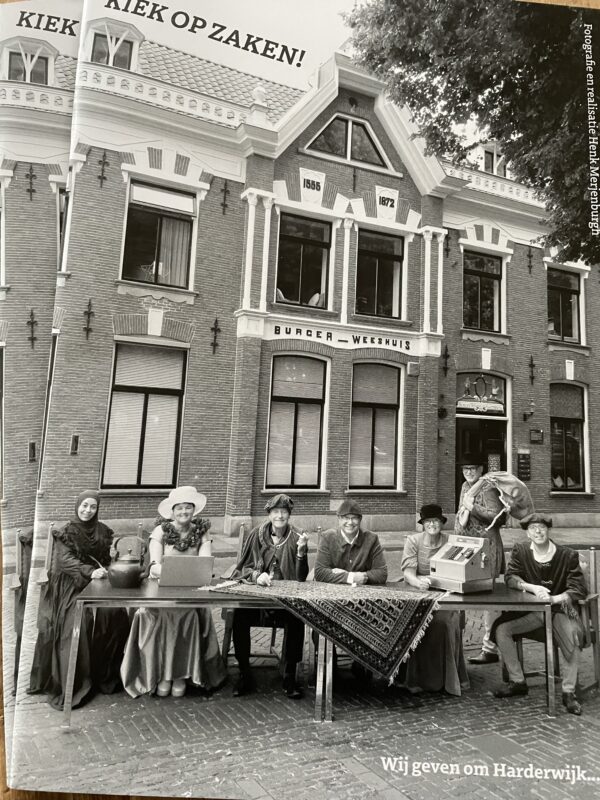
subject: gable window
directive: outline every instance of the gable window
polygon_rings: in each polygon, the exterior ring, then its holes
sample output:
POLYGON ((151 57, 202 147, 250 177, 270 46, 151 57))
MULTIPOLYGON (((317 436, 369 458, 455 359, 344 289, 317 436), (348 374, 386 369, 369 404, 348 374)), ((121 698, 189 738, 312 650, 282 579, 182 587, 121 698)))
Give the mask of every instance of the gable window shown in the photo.
POLYGON ((353 372, 352 411, 349 477, 349 488, 396 488, 396 481, 399 400, 400 396, 400 387, 399 368, 373 364, 356 364, 353 372))
POLYGON ((273 369, 267 454, 266 488, 278 487, 289 488, 318 488, 320 484, 323 418, 325 391, 325 363, 321 360, 300 356, 276 356, 273 360, 273 369))
POLYGON ((125 38, 96 33, 93 40, 91 60, 92 62, 129 70, 131 66, 133 43, 125 38))
POLYGON ((579 320, 580 276, 576 274, 556 269, 548 268, 547 272, 548 278, 548 336, 570 342, 580 342, 579 320))
POLYGON ((180 350, 139 345, 117 344, 102 482, 103 487, 173 487, 176 482, 185 377, 185 353, 180 350))
POLYGON ((401 238, 366 230, 360 230, 358 240, 356 301, 356 313, 361 314, 396 318, 400 317, 400 303, 402 284, 403 239, 401 238))
POLYGON ((585 490, 584 459, 584 406, 583 389, 577 385, 553 384, 550 388, 551 465, 551 489, 555 491, 568 492, 580 492, 585 490))
POLYGON ((174 287, 188 288, 193 224, 195 212, 195 196, 132 182, 127 219, 122 274, 123 279, 174 287))
POLYGON ((23 51, 21 52, 9 52, 8 80, 17 81, 44 85, 48 85, 48 58, 46 57, 23 51))
POLYGON ((336 116, 311 142, 306 149, 331 155, 342 159, 365 163, 385 168, 389 167, 366 123, 346 117, 336 116))
POLYGON ((323 308, 327 307, 327 291, 329 256, 331 241, 331 225, 326 222, 282 214, 280 223, 276 297, 277 301, 323 308))
POLYGON ((477 253, 465 252, 464 257, 463 282, 463 327, 488 331, 500 331, 500 307, 502 272, 502 261, 499 257, 477 253))

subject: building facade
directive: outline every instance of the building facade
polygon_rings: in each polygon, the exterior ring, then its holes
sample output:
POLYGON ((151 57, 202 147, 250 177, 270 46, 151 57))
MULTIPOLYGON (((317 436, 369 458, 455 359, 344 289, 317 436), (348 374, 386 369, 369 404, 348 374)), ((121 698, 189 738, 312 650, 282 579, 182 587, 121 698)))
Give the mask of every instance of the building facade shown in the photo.
POLYGON ((193 484, 206 494, 214 531, 232 532, 261 516, 266 496, 282 490, 293 495, 301 525, 327 525, 341 500, 350 495, 362 505, 367 524, 378 530, 413 530, 420 504, 436 500, 452 513, 462 477, 454 464, 466 450, 483 454, 490 469, 507 469, 526 479, 536 505, 567 524, 595 524, 600 518, 600 502, 593 494, 600 457, 597 403, 599 324, 591 312, 600 290, 589 266, 558 263, 538 245, 544 206, 532 191, 506 178, 496 149, 491 161, 482 150, 483 169, 458 168, 425 154, 406 112, 386 99, 383 84, 355 67, 347 56, 337 53, 321 67, 310 91, 303 91, 253 77, 148 40, 131 24, 99 19, 89 24, 79 71, 65 241, 56 294, 60 317, 38 505, 40 522, 67 518, 74 498, 85 487, 101 490, 103 519, 144 520, 153 517, 159 501, 177 484, 193 484))
MULTIPOLYGON (((0 13, 3 32, 17 34, 0 40, 0 378, 2 398, 0 439, 1 489, 0 509, 3 529, 33 525, 41 463, 48 383, 48 371, 53 352, 54 297, 59 259, 61 230, 65 215, 66 190, 76 61, 72 41, 64 42, 65 48, 57 47, 42 27, 37 30, 19 29, 16 24, 21 10, 14 4, 5 6, 0 13)), ((77 3, 67 2, 64 11, 74 10, 77 3)), ((48 15, 36 12, 35 18, 45 19, 48 15)), ((53 39, 61 46, 60 35, 53 39)), ((64 18, 74 26, 78 22, 64 18)))

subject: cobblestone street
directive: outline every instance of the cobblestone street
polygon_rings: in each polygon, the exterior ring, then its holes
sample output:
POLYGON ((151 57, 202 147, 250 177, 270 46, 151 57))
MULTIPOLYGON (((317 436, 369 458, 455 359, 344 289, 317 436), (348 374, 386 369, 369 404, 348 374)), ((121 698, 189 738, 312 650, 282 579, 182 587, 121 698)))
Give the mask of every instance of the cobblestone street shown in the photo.
MULTIPOLYGON (((283 696, 273 662, 257 662, 258 694, 240 698, 232 698, 232 681, 210 698, 189 694, 183 699, 144 697, 133 700, 124 693, 97 697, 82 709, 73 712, 71 731, 61 729, 62 716, 47 705, 42 697, 25 694, 35 637, 35 611, 39 587, 32 581, 21 667, 13 744, 11 785, 26 789, 259 800, 274 799, 360 798, 366 800, 437 800, 449 798, 538 798, 542 800, 592 800, 600 795, 600 787, 591 778, 599 777, 600 697, 596 690, 587 693, 582 718, 566 714, 559 701, 557 718, 547 718, 543 679, 531 678, 529 697, 505 701, 494 699, 490 691, 500 680, 500 666, 470 667, 471 688, 461 699, 439 694, 406 695, 382 682, 360 687, 344 663, 334 684, 334 723, 313 722, 314 688, 299 702, 283 696), (514 778, 510 768, 575 768, 574 775, 514 778), (387 757, 398 759, 395 772, 382 764, 387 757), (419 773, 418 762, 430 762, 432 771, 419 773), (587 782, 577 772, 577 767, 587 772, 587 782)), ((481 614, 470 614, 464 636, 466 655, 478 653, 481 636, 481 614)), ((543 646, 531 642, 524 647, 527 668, 543 666, 543 646)), ((255 628, 253 651, 267 650, 270 631, 255 628)), ((591 651, 584 651, 581 684, 586 686, 592 679, 591 651)), ((401 553, 389 552, 391 573, 398 570, 401 553)), ((219 638, 223 635, 220 611, 214 612, 219 638)), ((230 673, 235 680, 235 661, 230 659, 230 673)))

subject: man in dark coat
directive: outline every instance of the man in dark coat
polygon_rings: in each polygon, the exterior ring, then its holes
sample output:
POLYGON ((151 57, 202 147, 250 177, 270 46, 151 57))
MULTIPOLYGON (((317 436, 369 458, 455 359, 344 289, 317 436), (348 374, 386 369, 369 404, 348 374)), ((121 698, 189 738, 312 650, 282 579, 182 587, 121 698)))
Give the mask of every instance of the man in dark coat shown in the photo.
MULTIPOLYGON (((586 598, 587 590, 577 552, 568 547, 555 544, 548 536, 553 520, 544 514, 534 513, 521 520, 521 527, 527 531, 528 541, 515 544, 505 575, 505 581, 509 588, 533 594, 541 600, 549 600, 552 605, 553 636, 563 656, 562 685, 562 701, 568 712, 577 715, 581 715, 581 706, 575 696, 579 657, 583 635, 583 630, 577 606, 577 601, 586 598)), ((510 681, 495 691, 495 696, 503 698, 528 694, 528 688, 518 656, 514 636, 536 630, 544 625, 543 611, 521 613, 509 612, 501 616, 495 629, 495 635, 510 681)))
MULTIPOLYGON (((292 580, 305 581, 308 573, 307 548, 308 536, 294 528, 289 522, 294 503, 287 494, 278 494, 269 500, 265 506, 269 518, 252 530, 246 541, 234 575, 258 585, 269 586, 273 580, 292 580)), ((250 668, 250 630, 252 626, 274 625, 285 628, 284 676, 283 687, 287 696, 293 699, 300 699, 304 695, 296 680, 297 663, 302 659, 304 637, 304 623, 288 611, 263 611, 256 609, 237 609, 234 613, 232 633, 236 658, 240 669, 240 677, 232 692, 235 697, 256 691, 256 684, 250 668)))

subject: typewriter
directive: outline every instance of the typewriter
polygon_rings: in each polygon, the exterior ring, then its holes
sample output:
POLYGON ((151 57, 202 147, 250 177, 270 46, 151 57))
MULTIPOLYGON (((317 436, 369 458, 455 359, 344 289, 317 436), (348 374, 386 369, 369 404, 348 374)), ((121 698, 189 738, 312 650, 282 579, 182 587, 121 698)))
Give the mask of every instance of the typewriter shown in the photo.
POLYGON ((490 547, 488 539, 462 536, 450 534, 447 542, 430 560, 430 573, 431 587, 463 594, 475 592, 492 591, 494 587, 494 580, 490 555, 490 547))

